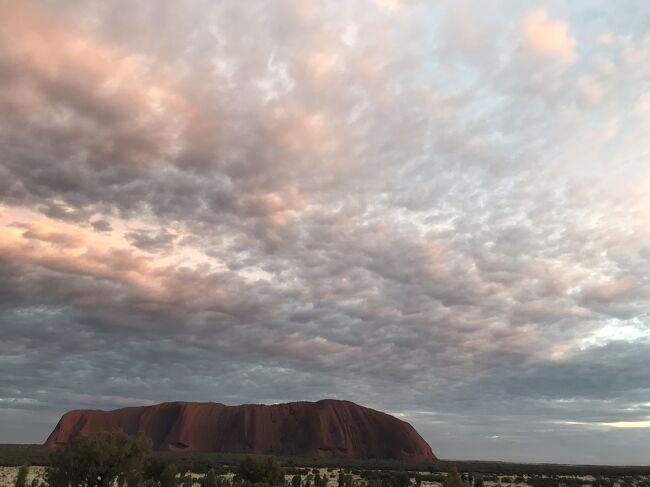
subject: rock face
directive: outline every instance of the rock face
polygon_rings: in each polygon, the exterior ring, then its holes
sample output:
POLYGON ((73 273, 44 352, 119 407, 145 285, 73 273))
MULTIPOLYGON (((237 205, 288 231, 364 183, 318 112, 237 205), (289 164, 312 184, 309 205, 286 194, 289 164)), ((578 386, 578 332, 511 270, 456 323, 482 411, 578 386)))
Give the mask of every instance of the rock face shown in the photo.
POLYGON ((173 402, 150 406, 121 408, 113 411, 89 410, 74 410, 64 414, 44 444, 51 447, 65 444, 77 435, 88 435, 99 430, 121 429, 130 434, 143 433, 152 439, 154 448, 159 450, 273 454, 291 456, 365 458, 386 458, 419 461, 434 461, 435 457, 430 447, 410 424, 387 414, 346 401, 334 400, 323 400, 316 402, 297 402, 273 405, 251 405, 229 406, 218 403, 201 403, 173 402))

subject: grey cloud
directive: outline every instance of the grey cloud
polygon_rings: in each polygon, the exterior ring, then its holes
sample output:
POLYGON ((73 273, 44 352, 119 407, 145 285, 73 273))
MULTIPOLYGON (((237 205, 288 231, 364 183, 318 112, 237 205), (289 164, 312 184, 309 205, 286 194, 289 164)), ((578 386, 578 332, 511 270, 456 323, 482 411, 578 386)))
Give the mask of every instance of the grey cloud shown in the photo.
POLYGON ((91 221, 91 225, 96 231, 100 232, 104 232, 111 231, 112 229, 110 222, 106 220, 100 219, 101 220, 96 220, 92 222, 91 221))
POLYGON ((152 235, 150 231, 145 230, 141 230, 134 232, 127 233, 125 236, 135 247, 145 251, 154 252, 170 248, 177 237, 173 233, 169 233, 166 229, 162 229, 159 233, 152 235))

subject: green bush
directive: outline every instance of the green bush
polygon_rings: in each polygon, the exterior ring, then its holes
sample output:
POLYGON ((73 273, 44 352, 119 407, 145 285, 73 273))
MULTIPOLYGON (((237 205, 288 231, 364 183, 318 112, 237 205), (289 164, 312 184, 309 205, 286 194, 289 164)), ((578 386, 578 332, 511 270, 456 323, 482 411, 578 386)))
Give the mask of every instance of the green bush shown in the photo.
POLYGON ((466 487, 466 485, 461 478, 457 469, 455 466, 452 466, 449 471, 443 485, 445 487, 466 487))
POLYGON ((411 485, 410 478, 407 472, 397 472, 389 476, 384 483, 388 487, 408 487, 411 485))
POLYGON ((67 487, 71 484, 86 487, 101 487, 112 484, 118 477, 125 479, 135 472, 141 472, 152 447, 151 440, 143 436, 131 437, 119 430, 98 432, 86 437, 76 437, 64 447, 53 450, 50 455, 50 464, 46 471, 46 478, 50 487, 67 487))
POLYGON ((19 469, 15 483, 15 487, 26 487, 27 476, 29 472, 29 467, 27 464, 23 464, 19 469))
POLYGON ((129 472, 126 477, 126 486, 129 487, 141 487, 142 485, 142 472, 133 470, 135 471, 133 471, 129 472))
POLYGON ((218 487, 217 484, 217 478, 214 469, 210 469, 201 481, 201 487, 218 487))
POLYGON ((180 482, 181 486, 184 487, 193 487, 193 480, 191 474, 192 473, 188 471, 185 475, 181 477, 180 482))
POLYGON ((268 457, 258 460, 251 457, 246 457, 240 464, 237 473, 237 477, 242 480, 255 484, 260 483, 266 484, 272 486, 280 486, 284 484, 284 471, 277 460, 272 457, 268 457))
POLYGON ((178 483, 177 479, 178 469, 175 464, 170 463, 165 466, 160 477, 160 487, 177 487, 178 483))

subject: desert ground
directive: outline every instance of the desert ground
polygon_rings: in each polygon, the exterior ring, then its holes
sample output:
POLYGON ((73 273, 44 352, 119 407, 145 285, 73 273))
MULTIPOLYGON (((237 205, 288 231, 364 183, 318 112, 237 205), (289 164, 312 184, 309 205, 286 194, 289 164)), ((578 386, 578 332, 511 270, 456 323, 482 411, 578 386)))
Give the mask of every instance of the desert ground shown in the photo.
MULTIPOLYGON (((553 476, 539 475, 500 475, 485 473, 481 476, 492 480, 484 480, 485 487, 508 486, 519 486, 524 487, 532 485, 540 485, 541 478, 547 481, 543 483, 550 486, 570 486, 574 487, 583 486, 632 487, 650 487, 650 475, 635 475, 616 477, 597 477, 593 475, 557 475, 553 476)), ((19 467, 11 466, 0 466, 0 487, 13 487, 19 467)), ((328 487, 337 487, 340 469, 334 468, 307 468, 311 472, 318 470, 320 476, 328 479, 328 487)), ((37 479, 38 485, 44 480, 45 466, 32 466, 29 470, 27 485, 31 486, 33 481, 37 479)), ((425 487, 438 487, 442 486, 442 481, 422 480, 421 485, 425 487)), ((203 474, 191 473, 195 480, 193 485, 199 487, 203 474)), ((358 485, 363 479, 359 473, 351 473, 354 484, 358 485)), ((233 477, 233 471, 222 475, 228 479, 233 477)), ((289 486, 293 475, 286 475, 286 481, 289 486)), ((426 478, 431 473, 423 471, 419 474, 426 478)), ((303 482, 307 481, 307 475, 301 475, 303 482)), ((413 476, 416 472, 410 472, 413 476)))
MULTIPOLYGON (((19 467, 12 467, 0 466, 0 487, 13 486, 15 482, 19 467)), ((31 486, 35 478, 40 482, 44 479, 45 467, 41 466, 34 466, 30 467, 27 479, 27 485, 31 486)))

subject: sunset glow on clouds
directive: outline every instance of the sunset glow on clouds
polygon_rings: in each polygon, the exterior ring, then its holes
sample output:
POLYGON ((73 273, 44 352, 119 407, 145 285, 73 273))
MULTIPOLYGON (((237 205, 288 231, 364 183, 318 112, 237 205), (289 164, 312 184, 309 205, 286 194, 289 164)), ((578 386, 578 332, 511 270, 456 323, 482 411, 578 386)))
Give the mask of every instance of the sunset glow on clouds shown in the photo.
POLYGON ((290 0, 259 2, 44 2, 0 2, 4 13, 0 26, 0 329, 0 437, 5 442, 41 442, 62 412, 79 407, 107 408, 172 400, 269 403, 337 397, 393 412, 414 424, 441 458, 646 464, 650 414, 650 90, 650 7, 622 2, 474 2, 360 1, 340 3, 290 0))

